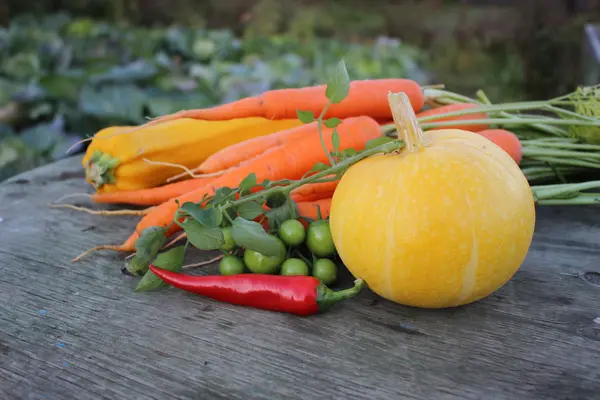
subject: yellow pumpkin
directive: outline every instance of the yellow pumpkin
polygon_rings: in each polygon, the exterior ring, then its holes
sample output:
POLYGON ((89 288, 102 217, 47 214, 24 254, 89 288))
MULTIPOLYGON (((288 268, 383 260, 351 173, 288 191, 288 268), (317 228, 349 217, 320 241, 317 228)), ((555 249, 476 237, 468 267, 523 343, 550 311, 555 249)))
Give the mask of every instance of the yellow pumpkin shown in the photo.
POLYGON ((396 153, 372 156, 352 166, 342 177, 332 199, 330 214, 330 227, 336 248, 343 262, 355 277, 364 279, 370 289, 382 297, 404 305, 427 308, 440 308, 464 305, 486 297, 508 282, 524 261, 532 240, 535 222, 534 198, 527 180, 514 160, 502 149, 487 139, 474 133, 455 129, 447 129, 422 132, 404 93, 390 94, 389 99, 398 133, 405 143, 404 148, 396 153))
POLYGON ((190 169, 196 168, 209 156, 226 147, 248 139, 273 133, 303 124, 300 120, 294 119, 271 120, 260 117, 251 117, 220 121, 210 121, 185 118, 139 127, 118 126, 105 128, 96 134, 87 149, 82 161, 86 174, 86 180, 100 192, 109 192, 145 189, 165 184, 167 179, 181 172, 181 168, 167 165, 172 164, 182 165, 190 169))

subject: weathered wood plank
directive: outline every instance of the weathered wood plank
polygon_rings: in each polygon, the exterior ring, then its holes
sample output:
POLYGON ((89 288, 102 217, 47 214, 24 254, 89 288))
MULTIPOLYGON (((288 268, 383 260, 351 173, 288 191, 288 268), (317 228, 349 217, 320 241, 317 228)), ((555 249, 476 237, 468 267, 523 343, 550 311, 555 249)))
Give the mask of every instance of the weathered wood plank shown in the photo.
MULTIPOLYGON (((600 288, 563 273, 600 272, 600 211, 596 208, 540 208, 533 246, 523 267, 507 285, 491 297, 467 307, 444 310, 420 310, 393 304, 366 292, 320 316, 302 318, 227 305, 172 289, 151 293, 132 293, 136 281, 120 272, 124 256, 103 252, 71 265, 72 257, 88 247, 109 241, 117 244, 125 239, 135 224, 136 218, 99 217, 66 210, 48 209, 45 204, 68 193, 88 190, 81 177, 78 157, 16 177, 0 186, 0 393, 0 399, 158 399, 183 398, 272 399, 277 398, 434 399, 591 399, 600 397, 600 325, 592 321, 600 315, 600 288)), ((214 255, 194 253, 193 260, 214 255)), ((213 267, 197 273, 212 273, 213 267)))

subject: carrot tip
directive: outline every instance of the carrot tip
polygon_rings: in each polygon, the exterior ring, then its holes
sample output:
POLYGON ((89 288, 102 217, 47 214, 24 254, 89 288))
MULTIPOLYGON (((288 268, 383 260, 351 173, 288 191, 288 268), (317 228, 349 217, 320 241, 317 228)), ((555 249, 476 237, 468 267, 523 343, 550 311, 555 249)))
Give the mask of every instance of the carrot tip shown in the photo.
POLYGON ((205 178, 216 177, 220 176, 224 174, 234 167, 227 169, 206 174, 195 174, 200 170, 200 166, 191 170, 186 169, 186 171, 168 178, 166 182, 169 183, 173 181, 187 176, 194 179, 201 178, 205 178))
POLYGON ((76 257, 70 262, 75 263, 79 261, 88 255, 94 252, 102 250, 122 251, 122 246, 118 245, 100 245, 93 248, 87 250, 82 253, 76 257))
POLYGON ((146 215, 153 207, 148 208, 140 210, 130 210, 126 209, 118 210, 95 210, 83 207, 81 207, 69 204, 47 204, 51 208, 62 208, 71 209, 77 211, 85 212, 93 215, 110 216, 125 216, 127 215, 142 216, 146 215))
POLYGON ((187 269, 200 267, 208 265, 220 260, 224 257, 224 255, 220 255, 211 259, 198 263, 186 265, 181 268, 183 269, 187 269))
POLYGON ((168 248, 187 236, 186 232, 183 232, 168 243, 164 246, 164 248, 168 248))

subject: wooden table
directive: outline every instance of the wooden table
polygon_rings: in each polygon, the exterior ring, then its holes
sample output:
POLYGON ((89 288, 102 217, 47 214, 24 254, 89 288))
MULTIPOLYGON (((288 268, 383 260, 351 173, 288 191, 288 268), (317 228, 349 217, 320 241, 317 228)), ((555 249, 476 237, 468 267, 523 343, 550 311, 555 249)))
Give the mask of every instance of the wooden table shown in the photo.
MULTIPOLYGON (((478 303, 456 309, 422 310, 398 305, 378 298, 369 290, 319 316, 303 318, 228 305, 170 288, 153 293, 133 293, 136 280, 121 273, 124 256, 104 251, 73 265, 70 260, 84 249, 107 242, 120 243, 134 227, 136 218, 101 217, 63 209, 49 209, 46 204, 68 193, 87 191, 77 157, 18 176, 0 186, 0 398, 5 399, 343 399, 600 399, 600 288, 576 275, 585 272, 600 273, 600 207, 540 208, 533 245, 522 268, 504 288, 478 303)), ((215 255, 195 253, 194 260, 215 255)))

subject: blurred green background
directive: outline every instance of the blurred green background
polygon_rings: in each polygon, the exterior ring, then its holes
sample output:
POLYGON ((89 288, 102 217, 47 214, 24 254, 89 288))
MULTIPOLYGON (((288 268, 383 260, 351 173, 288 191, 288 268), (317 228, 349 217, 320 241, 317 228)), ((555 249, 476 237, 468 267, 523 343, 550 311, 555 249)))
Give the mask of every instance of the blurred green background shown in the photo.
POLYGON ((583 24, 600 19, 600 0, 544 0, 536 1, 484 0, 442 1, 362 0, 5 0, 0 7, 0 180, 66 156, 66 150, 76 142, 109 125, 139 124, 147 118, 188 108, 205 107, 281 87, 296 87, 323 83, 329 68, 344 56, 351 78, 409 77, 423 83, 444 83, 448 89, 470 95, 482 87, 494 102, 545 98, 565 93, 581 83, 583 24))

